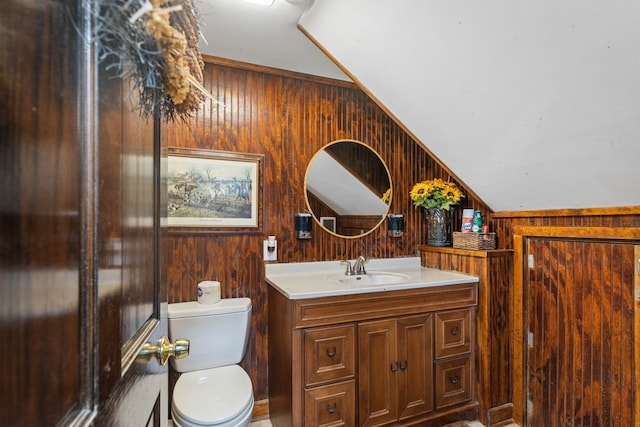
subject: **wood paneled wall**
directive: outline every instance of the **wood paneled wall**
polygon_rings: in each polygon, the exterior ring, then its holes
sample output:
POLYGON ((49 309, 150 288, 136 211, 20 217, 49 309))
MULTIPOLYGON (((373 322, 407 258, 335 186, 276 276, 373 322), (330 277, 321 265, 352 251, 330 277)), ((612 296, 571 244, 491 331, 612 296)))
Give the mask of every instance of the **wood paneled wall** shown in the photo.
MULTIPOLYGON (((220 280, 223 298, 249 296, 254 304, 250 343, 243 365, 253 379, 256 400, 267 399, 267 303, 262 256, 262 241, 270 234, 278 238, 278 262, 302 262, 353 258, 361 255, 378 258, 416 255, 418 245, 426 242, 426 227, 422 211, 413 207, 408 193, 415 182, 436 177, 449 178, 449 173, 384 112, 353 84, 229 62, 206 57, 205 86, 219 103, 208 101, 191 121, 165 125, 162 132, 166 146, 264 154, 263 231, 257 234, 169 233, 168 276, 169 302, 196 300, 196 284, 203 279, 220 280), (391 171, 394 194, 390 212, 405 214, 406 231, 401 238, 388 238, 386 224, 363 238, 347 239, 334 237, 314 223, 312 240, 296 240, 293 220, 295 212, 306 211, 303 188, 307 164, 318 149, 336 139, 354 139, 364 142, 380 153, 391 171)), ((464 205, 490 213, 486 206, 472 197, 464 205)))
POLYGON ((526 284, 527 317, 530 342, 526 350, 526 378, 528 402, 528 425, 555 427, 570 425, 595 425, 607 426, 639 425, 633 396, 637 393, 637 368, 634 364, 637 358, 634 336, 634 274, 636 267, 634 260, 634 245, 615 242, 555 240, 542 237, 529 239, 527 253, 536 260, 529 272, 526 284))
POLYGON ((513 229, 517 226, 577 227, 611 227, 615 228, 628 227, 640 227, 640 207, 623 207, 615 208, 572 209, 541 211, 513 212, 492 213, 490 223, 491 229, 497 233, 498 247, 502 249, 513 249, 513 229))
MULTIPOLYGON (((619 379, 612 383, 606 378, 619 377, 620 365, 629 366, 640 358, 632 345, 614 347, 611 342, 638 342, 638 333, 628 326, 637 322, 637 311, 631 310, 634 288, 633 270, 636 264, 632 255, 632 245, 640 243, 640 207, 574 209, 547 211, 500 213, 492 215, 492 226, 497 232, 500 247, 514 249, 514 279, 511 305, 514 322, 512 330, 513 350, 512 368, 514 419, 521 424, 527 415, 531 425, 564 425, 568 423, 589 421, 613 425, 636 425, 640 407, 639 398, 629 399, 635 392, 630 382, 619 379), (524 344, 530 330, 535 338, 533 344, 524 344), (534 267, 528 268, 528 254, 534 255, 534 267), (525 240, 522 236, 536 236, 539 240, 525 240), (626 256, 620 252, 626 246, 626 256), (526 408, 534 408, 529 414, 526 408), (620 405, 626 405, 623 412, 620 405)), ((638 377, 631 369, 626 375, 638 377)))

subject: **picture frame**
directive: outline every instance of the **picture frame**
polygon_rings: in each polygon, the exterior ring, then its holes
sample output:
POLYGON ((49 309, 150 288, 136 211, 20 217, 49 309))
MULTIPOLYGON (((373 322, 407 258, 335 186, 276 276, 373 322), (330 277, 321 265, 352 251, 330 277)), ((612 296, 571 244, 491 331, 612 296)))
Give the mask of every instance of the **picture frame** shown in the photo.
POLYGON ((263 171, 264 155, 222 151, 169 147, 167 163, 167 223, 170 232, 245 233, 262 233, 262 213, 263 171))

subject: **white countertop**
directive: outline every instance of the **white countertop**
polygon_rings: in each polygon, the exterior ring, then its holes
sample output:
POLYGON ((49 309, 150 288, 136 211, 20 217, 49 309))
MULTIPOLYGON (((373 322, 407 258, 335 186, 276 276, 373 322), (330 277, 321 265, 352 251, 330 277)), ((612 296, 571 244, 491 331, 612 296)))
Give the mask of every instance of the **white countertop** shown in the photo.
POLYGON ((336 261, 331 261, 296 263, 266 264, 265 269, 266 281, 290 300, 374 292, 381 292, 429 287, 465 283, 475 283, 479 281, 478 277, 464 274, 422 267, 420 263, 420 257, 405 257, 403 258, 371 259, 364 267, 368 273, 382 272, 397 273, 408 276, 407 280, 395 284, 373 285, 343 284, 335 278, 343 276, 346 270, 346 265, 336 261))

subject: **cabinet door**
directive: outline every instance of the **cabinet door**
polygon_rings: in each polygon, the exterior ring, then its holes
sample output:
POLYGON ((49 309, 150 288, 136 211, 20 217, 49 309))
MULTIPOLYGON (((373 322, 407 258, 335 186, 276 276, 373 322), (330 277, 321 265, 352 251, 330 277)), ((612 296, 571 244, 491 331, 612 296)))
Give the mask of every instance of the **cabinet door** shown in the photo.
POLYGON ((359 423, 361 427, 380 425, 397 420, 398 416, 397 403, 397 373, 399 369, 397 355, 397 324, 395 320, 381 320, 383 321, 365 322, 358 324, 358 361, 359 423))
POLYGON ((305 377, 305 385, 309 387, 332 381, 336 381, 353 378, 355 374, 355 329, 354 325, 350 325, 311 329, 304 331, 305 377))
POLYGON ((433 387, 433 315, 426 314, 401 318, 397 320, 398 338, 398 361, 399 365, 398 376, 398 405, 401 420, 432 411, 434 406, 433 387))

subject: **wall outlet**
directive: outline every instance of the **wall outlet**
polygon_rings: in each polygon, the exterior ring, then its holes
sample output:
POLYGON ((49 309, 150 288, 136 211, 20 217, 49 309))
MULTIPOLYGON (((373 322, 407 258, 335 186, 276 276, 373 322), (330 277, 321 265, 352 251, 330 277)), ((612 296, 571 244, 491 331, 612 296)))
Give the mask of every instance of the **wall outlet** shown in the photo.
POLYGON ((263 243, 263 250, 264 256, 263 254, 264 261, 276 261, 277 259, 277 241, 275 240, 264 240, 263 243))

